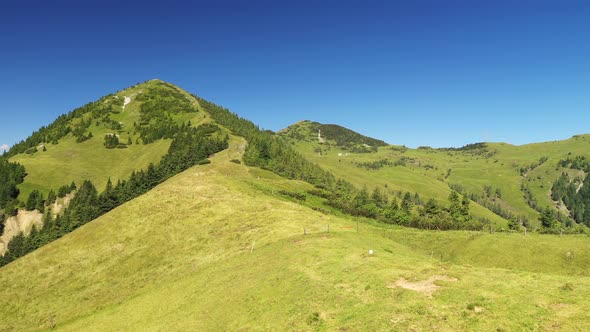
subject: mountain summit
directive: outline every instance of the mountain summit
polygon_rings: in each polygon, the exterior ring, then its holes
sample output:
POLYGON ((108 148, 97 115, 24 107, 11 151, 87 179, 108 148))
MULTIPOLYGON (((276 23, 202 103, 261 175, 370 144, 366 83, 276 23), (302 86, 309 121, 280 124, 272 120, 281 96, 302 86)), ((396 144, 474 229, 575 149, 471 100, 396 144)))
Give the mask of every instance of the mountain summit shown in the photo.
POLYGON ((320 143, 329 146, 333 145, 347 151, 360 153, 365 152, 377 151, 377 148, 388 145, 384 141, 365 136, 347 128, 333 124, 325 124, 304 120, 290 126, 278 132, 279 135, 291 140, 320 143))

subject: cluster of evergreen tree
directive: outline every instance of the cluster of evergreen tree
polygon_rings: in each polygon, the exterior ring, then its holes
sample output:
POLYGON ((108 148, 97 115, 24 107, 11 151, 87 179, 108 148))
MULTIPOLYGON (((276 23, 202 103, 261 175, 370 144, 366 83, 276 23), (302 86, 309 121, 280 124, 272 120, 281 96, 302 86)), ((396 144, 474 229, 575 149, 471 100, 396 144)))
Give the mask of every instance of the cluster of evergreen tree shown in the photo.
POLYGON ((37 190, 33 190, 29 195, 29 196, 25 204, 25 209, 30 211, 34 210, 38 210, 39 212, 43 213, 45 209, 45 205, 46 201, 44 198, 43 194, 41 192, 37 190))
POLYGON ((0 214, 3 209, 8 215, 15 215, 18 204, 17 198, 20 192, 16 185, 22 183, 26 174, 24 166, 17 163, 12 163, 0 156, 0 214))
POLYGON ((558 167, 560 167, 586 171, 590 165, 590 161, 585 157, 583 156, 577 156, 573 158, 569 157, 558 162, 558 167))
POLYGON ((454 147, 444 148, 439 148, 436 150, 443 151, 480 151, 485 152, 489 149, 488 148, 487 144, 483 142, 477 142, 479 143, 475 143, 467 144, 463 146, 458 148, 454 147))
MULTIPOLYGON (((57 197, 62 198, 66 197, 66 196, 72 192, 77 189, 75 182, 73 182, 69 185, 64 185, 58 189, 57 197)), ((49 195, 51 198, 52 194, 52 191, 50 191, 49 195)))
POLYGON ((120 122, 110 118, 110 114, 105 114, 100 120, 96 122, 98 126, 99 125, 101 124, 106 128, 115 131, 119 132, 123 130, 123 126, 120 122))
POLYGON ((107 149, 111 149, 119 147, 120 144, 118 135, 113 134, 106 134, 104 138, 104 145, 107 149))
POLYGON ((76 142, 79 143, 83 142, 89 139, 93 136, 90 132, 86 134, 87 129, 89 128, 92 123, 92 119, 86 119, 82 118, 74 127, 72 131, 71 131, 73 136, 76 137, 76 142))
POLYGON ((486 143, 481 142, 477 143, 468 144, 458 148, 453 147, 447 148, 438 148, 434 150, 438 151, 442 151, 446 152, 450 155, 456 154, 456 153, 472 155, 473 156, 481 156, 485 158, 490 158, 494 156, 497 151, 490 149, 486 143))
POLYGON ((166 83, 161 82, 149 90, 149 93, 138 95, 137 100, 142 102, 140 109, 140 122, 134 124, 135 129, 139 134, 141 139, 144 144, 148 144, 162 138, 173 138, 180 129, 172 117, 172 115, 183 113, 196 112, 198 111, 188 98, 174 87, 166 83))
POLYGON ((135 129, 139 134, 141 139, 144 144, 149 144, 157 140, 162 139, 168 139, 174 137, 175 133, 180 129, 170 114, 163 114, 158 119, 150 122, 140 122, 140 124, 135 124, 135 129))
POLYGON ((222 135, 219 127, 213 124, 205 124, 201 125, 196 128, 192 127, 189 123, 180 127, 180 130, 171 144, 167 154, 161 160, 158 171, 164 179, 183 171, 194 165, 206 163, 209 156, 217 152, 227 149, 229 140, 229 135, 222 135))
MULTIPOLYGON (((115 186, 109 179, 105 190, 100 195, 94 185, 89 181, 84 181, 74 197, 62 215, 58 215, 54 220, 50 217, 52 211, 47 211, 42 228, 38 229, 34 227, 29 235, 25 237, 22 233, 12 239, 8 245, 8 251, 0 259, 0 267, 70 232, 120 205, 145 193, 168 178, 197 164, 203 163, 211 155, 227 148, 229 139, 227 135, 222 137, 220 128, 214 125, 207 124, 195 128, 187 124, 182 124, 167 153, 157 165, 150 164, 147 169, 132 173, 128 180, 118 181, 115 186)), ((37 193, 30 196, 27 202, 27 208, 39 209, 39 204, 48 203, 37 193)), ((58 195, 64 196, 76 188, 75 184, 60 188, 58 195)))
MULTIPOLYGON (((578 179, 571 179, 567 173, 562 173, 562 175, 556 180, 551 189, 551 196, 553 200, 558 202, 562 201, 569 210, 571 218, 577 222, 590 227, 590 176, 586 176, 584 180, 578 179)), ((590 171, 588 168, 586 172, 590 171)))
POLYGON ((474 220, 470 213, 470 200, 465 196, 461 197, 457 192, 453 191, 449 197, 449 207, 442 206, 433 199, 423 202, 418 195, 407 192, 402 196, 400 201, 396 196, 391 200, 376 187, 370 195, 366 188, 356 190, 344 181, 337 181, 337 190, 331 191, 327 198, 326 204, 352 215, 375 219, 386 223, 425 229, 437 229, 441 230, 464 229, 481 230, 487 223, 480 220, 474 220))
POLYGON ((369 170, 378 170, 386 166, 395 166, 394 162, 391 161, 385 158, 379 160, 368 162, 355 162, 355 165, 360 168, 363 168, 369 170))

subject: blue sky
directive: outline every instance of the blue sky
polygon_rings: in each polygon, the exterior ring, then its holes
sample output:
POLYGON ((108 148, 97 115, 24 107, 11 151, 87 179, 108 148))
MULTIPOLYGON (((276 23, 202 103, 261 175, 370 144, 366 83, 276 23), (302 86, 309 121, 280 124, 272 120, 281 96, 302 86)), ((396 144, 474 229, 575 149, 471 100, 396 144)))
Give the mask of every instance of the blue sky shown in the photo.
POLYGON ((503 141, 515 144, 561 139, 590 131, 590 1, 501 0, 487 1, 234 1, 150 2, 90 1, 26 1, 2 1, 0 7, 0 144, 12 144, 64 113, 106 94, 152 78, 160 78, 226 107, 267 129, 278 130, 302 119, 339 124, 394 144, 442 146, 457 146, 480 141, 503 141))

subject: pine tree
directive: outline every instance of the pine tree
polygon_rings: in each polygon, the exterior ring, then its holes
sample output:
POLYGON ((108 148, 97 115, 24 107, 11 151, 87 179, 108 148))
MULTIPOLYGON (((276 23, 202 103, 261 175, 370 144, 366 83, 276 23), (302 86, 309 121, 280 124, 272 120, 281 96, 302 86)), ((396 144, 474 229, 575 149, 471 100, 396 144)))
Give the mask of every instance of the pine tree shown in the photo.
POLYGON ((377 188, 375 188, 372 193, 371 198, 371 199, 376 206, 380 208, 385 208, 383 207, 387 206, 387 197, 377 188))
POLYGON ((35 206, 35 209, 42 213, 44 212, 45 202, 44 198, 42 193, 39 193, 37 199, 35 206))
POLYGON ((48 194, 47 200, 46 203, 47 205, 51 205, 55 203, 57 199, 57 198, 54 191, 52 190, 50 190, 48 194))
POLYGON ((464 219, 465 220, 469 220, 471 219, 470 210, 470 202, 469 198, 465 195, 464 195, 461 201, 461 207, 460 212, 464 219))
POLYGON ((353 202, 353 209, 357 215, 363 215, 363 211, 368 203, 369 203, 369 196, 368 191, 366 187, 363 187, 357 194, 354 199, 353 202))
POLYGON ((41 193, 37 190, 33 190, 29 195, 29 196, 25 205, 25 209, 29 211, 31 211, 35 210, 38 206, 39 202, 42 198, 41 193))
POLYGON ((461 207, 460 205, 459 196, 457 192, 453 190, 450 194, 449 193, 448 199, 450 203, 449 211, 452 215, 459 214, 460 212, 461 207))
POLYGON ((556 221, 553 215, 552 210, 548 207, 546 207, 541 214, 540 218, 539 219, 541 223, 542 226, 546 228, 553 228, 555 224, 556 221))
POLYGON ((433 198, 432 198, 428 200, 424 206, 423 210, 424 214, 428 215, 433 216, 438 214, 439 210, 438 206, 436 202, 433 198))
POLYGON ((391 202, 390 205, 390 209, 393 211, 398 211, 399 209, 399 205, 398 201, 396 197, 394 197, 391 202))
POLYGON ((410 212, 413 206, 411 194, 408 192, 406 192, 402 200, 401 205, 402 210, 408 213, 410 212))
POLYGON ((520 229, 520 224, 517 219, 518 218, 513 217, 508 219, 508 228, 512 230, 516 230, 520 229))

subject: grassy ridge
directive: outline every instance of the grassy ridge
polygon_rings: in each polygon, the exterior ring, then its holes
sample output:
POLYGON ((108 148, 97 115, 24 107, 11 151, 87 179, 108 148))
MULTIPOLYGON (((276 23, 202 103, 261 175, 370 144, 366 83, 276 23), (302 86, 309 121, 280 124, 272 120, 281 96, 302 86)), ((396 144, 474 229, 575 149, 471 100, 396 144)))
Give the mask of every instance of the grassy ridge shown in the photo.
POLYGON ((355 231, 357 219, 321 214, 276 193, 281 189, 302 192, 311 187, 307 183, 286 180, 268 172, 228 162, 241 154, 243 143, 234 138, 229 150, 217 154, 210 165, 195 167, 170 179, 153 190, 50 244, 0 269, 0 283, 11 286, 0 288, 0 330, 45 330, 53 323, 58 330, 301 330, 493 330, 590 329, 590 280, 587 267, 590 244, 587 238, 536 236, 523 237, 517 234, 492 235, 468 232, 432 232, 383 226, 361 220, 359 232, 355 231), (458 281, 435 281, 440 288, 431 296, 394 286, 400 278, 419 281, 441 274, 458 281), (565 238, 576 256, 564 263, 565 238), (443 254, 443 259, 431 253, 436 250, 443 254), (531 264, 520 259, 526 254, 531 264), (368 255, 368 249, 376 250, 374 255, 368 255))

